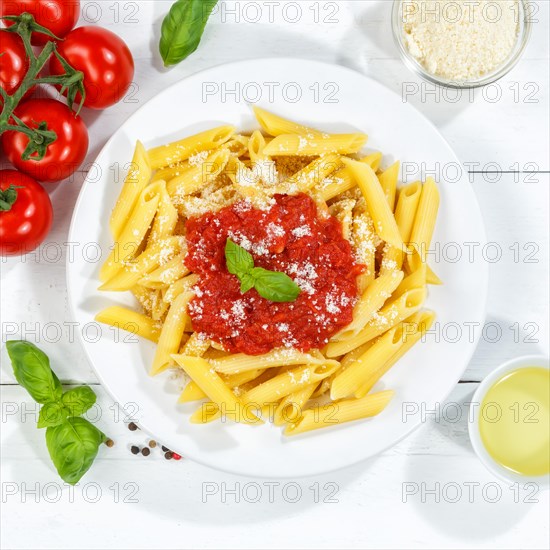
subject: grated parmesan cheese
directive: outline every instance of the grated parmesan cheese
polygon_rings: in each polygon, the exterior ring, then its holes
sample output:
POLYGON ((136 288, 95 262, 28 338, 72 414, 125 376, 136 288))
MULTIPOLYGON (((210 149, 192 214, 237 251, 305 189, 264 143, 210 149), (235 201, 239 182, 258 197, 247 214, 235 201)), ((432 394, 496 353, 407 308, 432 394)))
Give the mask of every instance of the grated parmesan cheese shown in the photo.
POLYGON ((473 80, 494 71, 505 61, 512 51, 517 41, 519 32, 519 7, 518 0, 405 0, 403 4, 403 27, 405 44, 411 54, 432 74, 455 81, 473 80))

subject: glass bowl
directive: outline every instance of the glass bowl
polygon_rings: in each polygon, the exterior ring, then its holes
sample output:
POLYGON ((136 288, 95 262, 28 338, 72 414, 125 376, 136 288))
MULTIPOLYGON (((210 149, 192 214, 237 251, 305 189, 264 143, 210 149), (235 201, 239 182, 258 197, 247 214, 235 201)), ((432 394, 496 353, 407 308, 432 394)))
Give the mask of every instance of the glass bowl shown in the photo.
POLYGON ((492 72, 482 76, 477 79, 460 81, 452 80, 432 74, 409 52, 404 40, 402 9, 404 0, 394 0, 392 11, 392 28, 394 39, 405 65, 428 82, 451 88, 466 89, 481 87, 495 82, 507 74, 517 63, 526 47, 530 37, 532 24, 528 6, 528 0, 519 0, 519 27, 517 41, 512 51, 506 60, 492 72))

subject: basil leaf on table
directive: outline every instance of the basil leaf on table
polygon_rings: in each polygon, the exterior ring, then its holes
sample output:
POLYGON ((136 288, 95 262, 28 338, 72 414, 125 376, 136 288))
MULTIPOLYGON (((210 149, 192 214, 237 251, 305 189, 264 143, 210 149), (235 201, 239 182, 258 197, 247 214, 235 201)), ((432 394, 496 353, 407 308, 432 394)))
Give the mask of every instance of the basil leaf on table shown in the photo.
POLYGON ((198 48, 202 36, 209 17, 218 0, 177 0, 172 6, 162 23, 159 49, 165 66, 175 65, 185 59, 198 48))
POLYGON ((266 299, 275 302, 291 302, 296 300, 301 291, 299 286, 287 275, 283 273, 266 270, 262 268, 254 268, 251 273, 255 283, 254 287, 261 296, 266 299))
POLYGON ((62 402, 56 401, 44 404, 39 413, 39 417, 37 425, 37 428, 53 427, 63 423, 70 414, 70 411, 64 406, 62 402))
POLYGON ((14 374, 17 381, 22 387, 26 389, 33 399, 37 402, 41 404, 61 399, 63 391, 59 380, 53 371, 51 370, 49 360, 45 353, 31 343, 26 341, 8 341, 6 344, 8 354, 12 363, 14 374))
POLYGON ((90 467, 98 452, 99 445, 108 439, 102 432, 85 419, 79 417, 96 402, 96 395, 90 387, 84 386, 71 389, 64 393, 60 381, 51 369, 48 356, 32 343, 24 341, 7 341, 6 345, 15 376, 20 385, 26 389, 34 400, 43 405, 40 410, 37 428, 46 428, 46 442, 50 456, 61 478, 68 483, 73 484, 77 483, 90 467))
POLYGON ((61 478, 66 482, 72 485, 76 484, 89 469, 97 455, 99 446, 108 439, 101 431, 85 419, 78 417, 73 417, 54 427, 48 427, 46 433, 46 442, 50 456, 61 478))
POLYGON ((67 391, 62 395, 62 403, 69 411, 71 416, 80 416, 96 403, 96 395, 90 387, 86 386, 80 386, 67 391))

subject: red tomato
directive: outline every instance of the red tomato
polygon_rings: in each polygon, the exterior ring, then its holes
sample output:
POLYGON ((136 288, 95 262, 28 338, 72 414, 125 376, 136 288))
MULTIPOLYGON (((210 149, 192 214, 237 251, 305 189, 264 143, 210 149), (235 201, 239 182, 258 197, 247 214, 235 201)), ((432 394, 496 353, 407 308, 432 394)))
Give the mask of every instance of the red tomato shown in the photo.
POLYGON ((76 171, 85 158, 88 148, 88 133, 84 122, 67 105, 52 99, 31 99, 22 103, 16 108, 15 113, 20 119, 32 128, 37 128, 40 122, 45 121, 49 130, 53 130, 57 135, 57 140, 48 146, 45 156, 40 160, 29 159, 25 161, 21 157, 30 139, 25 134, 15 131, 5 132, 2 136, 2 144, 9 161, 18 169, 43 182, 56 182, 66 178, 76 171))
MULTIPOLYGON (((0 51, 3 55, 0 55, 0 86, 5 90, 8 95, 12 95, 19 87, 27 72, 29 63, 22 40, 18 35, 4 30, 0 30, 0 51)), ((32 89, 27 92, 25 98, 29 97, 32 93, 32 89)), ((0 106, 4 103, 0 95, 0 106)))
MULTIPOLYGON (((25 12, 30 13, 40 25, 44 26, 59 38, 64 38, 75 26, 78 20, 80 12, 80 0, 0 0, 0 12, 2 16, 11 15, 20 15, 25 12)), ((41 33, 33 33, 31 41, 33 45, 43 45, 53 38, 41 33)), ((7 27, 13 23, 6 21, 7 27)))
POLYGON ((51 227, 53 216, 52 204, 46 191, 32 178, 15 170, 1 170, 0 175, 0 188, 2 201, 0 201, 0 256, 22 255, 35 249, 45 238, 51 227), (15 191, 16 195, 13 204, 5 200, 10 196, 4 192, 12 186, 18 187, 15 191))
MULTIPOLYGON (((134 73, 134 63, 132 55, 124 41, 115 34, 103 28, 92 26, 75 28, 58 47, 58 51, 74 69, 84 72, 84 86, 86 94, 84 105, 94 109, 103 109, 116 103, 122 99, 131 84, 134 73)), ((50 71, 52 75, 65 73, 57 57, 52 56, 50 63, 50 71)), ((77 94, 76 104, 80 101, 80 94, 77 94)))

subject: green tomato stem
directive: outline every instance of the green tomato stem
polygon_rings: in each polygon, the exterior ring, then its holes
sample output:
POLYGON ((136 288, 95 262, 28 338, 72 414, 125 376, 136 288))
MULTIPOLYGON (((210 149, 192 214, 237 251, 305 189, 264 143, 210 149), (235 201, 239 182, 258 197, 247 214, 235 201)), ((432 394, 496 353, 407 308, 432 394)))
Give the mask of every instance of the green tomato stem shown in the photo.
POLYGON ((85 97, 83 82, 84 77, 83 73, 74 69, 56 50, 56 43, 49 40, 37 57, 34 53, 31 42, 32 33, 37 31, 47 34, 52 38, 56 38, 50 31, 37 24, 31 14, 24 13, 17 17, 7 17, 3 18, 14 22, 13 26, 3 30, 3 32, 14 32, 21 38, 25 49, 29 64, 27 72, 20 85, 12 95, 8 95, 4 89, 0 88, 0 93, 3 100, 3 106, 0 115, 0 135, 9 130, 24 133, 29 139, 29 145, 21 157, 25 160, 41 160, 46 153, 48 145, 54 142, 57 138, 56 133, 48 130, 46 125, 42 123, 38 129, 30 128, 15 117, 14 112, 19 104, 30 89, 39 84, 46 84, 57 85, 68 89, 76 87, 82 97, 78 111, 82 107, 85 97), (40 73, 53 53, 60 59, 65 71, 63 75, 44 77, 40 78, 40 73), (10 123, 11 120, 16 121, 15 125, 10 123))

